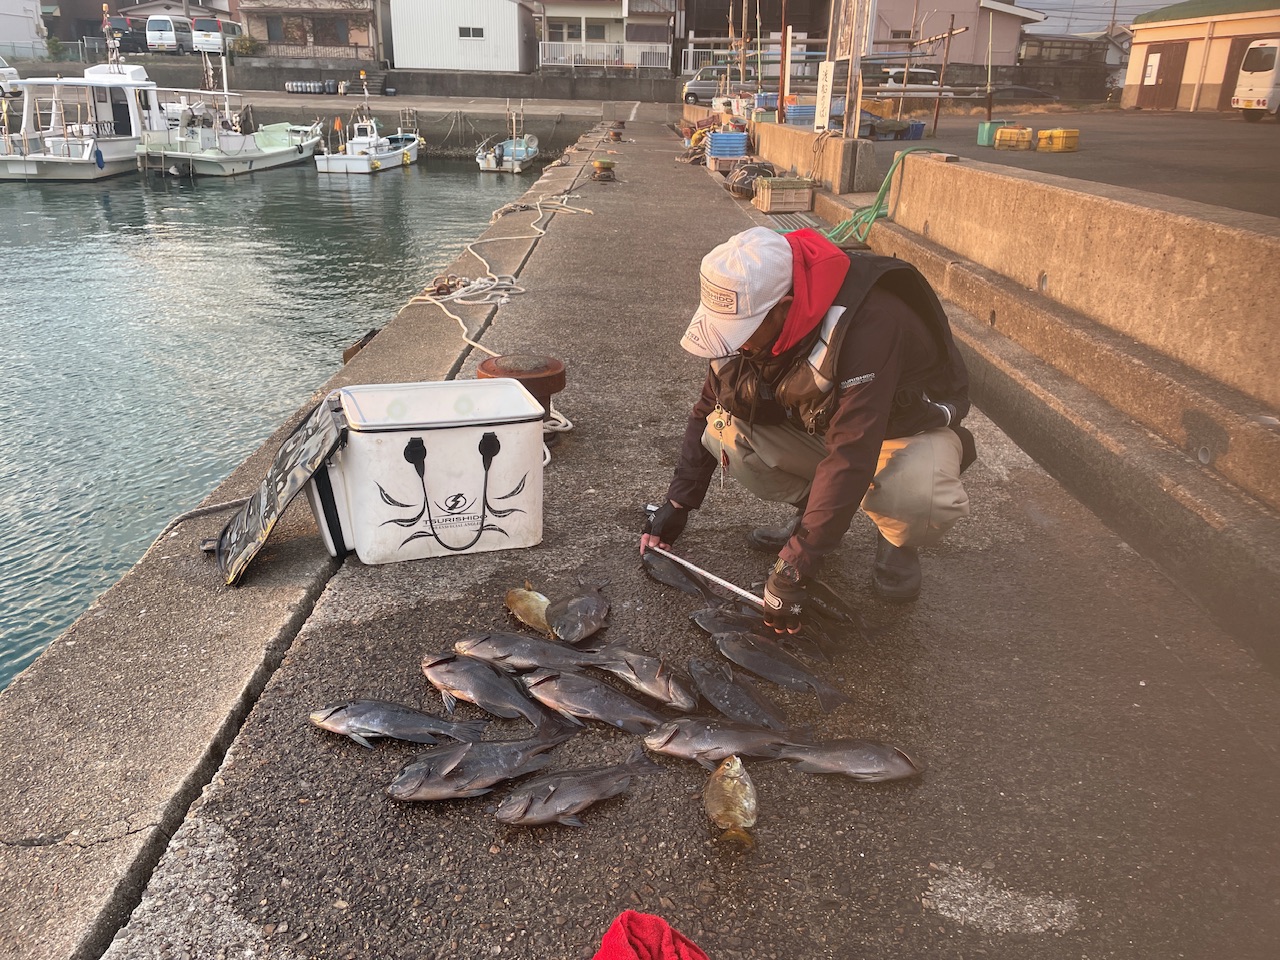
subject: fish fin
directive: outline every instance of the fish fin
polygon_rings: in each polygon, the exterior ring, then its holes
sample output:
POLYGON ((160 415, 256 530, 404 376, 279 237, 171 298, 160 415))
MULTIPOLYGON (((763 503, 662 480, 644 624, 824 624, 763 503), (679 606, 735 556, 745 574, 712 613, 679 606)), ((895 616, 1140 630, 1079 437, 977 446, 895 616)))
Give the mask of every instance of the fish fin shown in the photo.
POLYGON ((373 746, 366 737, 358 733, 352 732, 348 734, 348 735, 351 740, 368 749, 372 750, 373 746))
POLYGON ((451 732, 444 734, 456 740, 468 742, 474 742, 482 739, 490 720, 469 720, 467 721, 456 721, 451 728, 451 732))
POLYGON ((454 751, 453 759, 437 768, 435 772, 435 776, 442 778, 448 775, 451 771, 455 769, 470 750, 471 744, 468 743, 461 746, 454 751))
MULTIPOLYGON (((807 759, 796 759, 791 761, 791 765, 794 770, 805 773, 814 774, 833 772, 815 764, 811 761, 807 759)), ((782 758, 786 760, 791 758, 782 758)))
POLYGON ((566 826, 579 827, 584 827, 585 825, 583 821, 576 815, 566 815, 561 817, 557 818, 557 822, 566 826))
POLYGON ((702 756, 696 756, 691 759, 693 759, 706 770, 713 771, 718 767, 718 761, 714 761, 702 756))
POLYGON ((447 691, 441 689, 440 691, 446 712, 451 715, 453 714, 458 701, 456 697, 447 691))
POLYGON ((833 686, 822 684, 815 687, 814 691, 817 696, 820 708, 825 712, 829 712, 837 707, 850 702, 849 696, 833 686))
POLYGON ((725 831, 720 837, 721 841, 737 843, 748 849, 753 849, 755 845, 754 839, 751 836, 744 828, 734 827, 725 831))

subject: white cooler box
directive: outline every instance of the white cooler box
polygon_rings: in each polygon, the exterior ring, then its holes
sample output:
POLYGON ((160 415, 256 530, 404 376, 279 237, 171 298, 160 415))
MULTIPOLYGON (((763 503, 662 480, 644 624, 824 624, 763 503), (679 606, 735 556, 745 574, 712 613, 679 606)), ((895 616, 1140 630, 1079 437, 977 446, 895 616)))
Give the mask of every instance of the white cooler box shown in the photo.
POLYGON ((348 429, 346 443, 327 460, 306 487, 307 497, 330 553, 337 557, 353 549, 362 562, 369 564, 532 546, 542 541, 543 407, 517 380, 496 378, 419 383, 352 386, 336 391, 348 429))

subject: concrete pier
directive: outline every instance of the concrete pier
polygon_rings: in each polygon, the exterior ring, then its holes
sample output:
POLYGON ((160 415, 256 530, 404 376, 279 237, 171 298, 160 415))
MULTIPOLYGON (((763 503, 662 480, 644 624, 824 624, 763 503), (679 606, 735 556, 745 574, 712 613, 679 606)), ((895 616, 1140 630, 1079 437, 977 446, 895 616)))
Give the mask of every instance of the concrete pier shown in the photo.
MULTIPOLYGON (((982 409, 970 418, 981 456, 965 477, 974 513, 925 558, 922 599, 900 608, 875 601, 867 584, 875 530, 859 517, 825 575, 877 628, 867 637, 850 630, 828 675, 852 701, 825 715, 811 696, 769 687, 769 694, 816 737, 869 737, 898 745, 926 768, 921 779, 880 786, 799 773, 785 763, 748 763, 762 805, 754 851, 724 848, 700 809, 705 770, 663 757, 663 772, 584 814, 585 827, 505 828, 492 815, 503 793, 438 804, 397 804, 382 789, 417 749, 389 742, 369 750, 311 726, 308 711, 345 698, 376 697, 441 712, 440 698, 421 675, 420 661, 473 629, 520 629, 503 608, 504 591, 527 582, 553 599, 600 580, 612 604, 606 637, 679 665, 715 650, 688 617, 702 602, 648 580, 636 558, 641 505, 663 494, 704 366, 677 346, 698 299, 698 260, 733 232, 774 220, 730 195, 706 169, 676 162, 682 148, 662 106, 636 107, 618 144, 598 125, 530 188, 526 209, 504 214, 451 274, 515 274, 523 291, 501 306, 457 308, 469 337, 491 352, 551 354, 566 364, 568 387, 553 400, 574 428, 556 437, 544 475, 544 542, 533 548, 376 566, 329 558, 304 503, 294 504, 237 589, 228 589, 198 545, 226 522, 218 513, 181 523, 0 696, 0 955, 16 959, 591 957, 608 923, 625 908, 660 914, 715 958, 984 957, 1270 959, 1280 938, 1279 682, 1233 634, 1010 440, 982 409), (615 181, 592 180, 592 158, 616 160, 615 181), (556 197, 564 207, 547 216, 536 205, 556 197)), ((311 399, 346 384, 468 378, 485 356, 436 305, 408 306, 311 399)), ((763 579, 771 559, 745 549, 744 531, 784 516, 731 482, 715 486, 678 545, 688 558, 741 585, 763 579)), ((636 738, 594 724, 554 753, 556 769, 621 760, 636 738)), ((208 498, 211 505, 248 495, 303 409, 208 498)), ((1072 408, 1075 388, 1047 377, 1026 387, 1050 406, 1072 408)), ((951 302, 957 325, 975 339, 987 324, 951 302)), ((495 721, 488 737, 526 735, 523 721, 495 721)), ((1140 430, 1114 442, 1140 444, 1140 430)))

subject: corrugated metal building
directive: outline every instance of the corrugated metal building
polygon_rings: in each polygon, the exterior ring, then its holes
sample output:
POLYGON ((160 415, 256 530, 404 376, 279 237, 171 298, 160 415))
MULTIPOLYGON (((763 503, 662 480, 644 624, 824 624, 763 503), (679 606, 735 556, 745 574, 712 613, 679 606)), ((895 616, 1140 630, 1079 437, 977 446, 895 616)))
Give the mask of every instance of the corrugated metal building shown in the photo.
POLYGON ((508 0, 391 0, 391 11, 396 47, 395 64, 397 68, 516 73, 530 73, 537 68, 537 40, 532 11, 525 4, 508 0))
POLYGON ((1132 26, 1134 36, 1121 106, 1163 110, 1231 110, 1230 101, 1244 54, 1251 40, 1280 36, 1280 0, 1189 0, 1136 16, 1132 26))

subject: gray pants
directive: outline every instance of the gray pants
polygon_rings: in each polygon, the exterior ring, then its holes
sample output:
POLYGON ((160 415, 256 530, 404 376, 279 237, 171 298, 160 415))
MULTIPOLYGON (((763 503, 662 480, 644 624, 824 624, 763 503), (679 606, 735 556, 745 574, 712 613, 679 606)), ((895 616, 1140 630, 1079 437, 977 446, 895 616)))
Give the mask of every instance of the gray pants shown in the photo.
MULTIPOLYGON (((931 546, 937 544, 955 522, 969 513, 968 497, 960 479, 961 441, 951 429, 940 428, 909 437, 883 441, 875 476, 860 506, 886 539, 896 546, 931 546)), ((760 499, 797 505, 807 499, 818 464, 827 456, 824 440, 788 425, 751 426, 712 411, 702 441, 705 448, 728 465, 727 471, 760 499), (729 419, 723 429, 717 430, 712 421, 729 419)))

